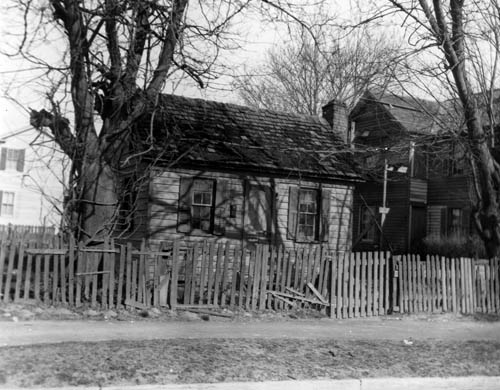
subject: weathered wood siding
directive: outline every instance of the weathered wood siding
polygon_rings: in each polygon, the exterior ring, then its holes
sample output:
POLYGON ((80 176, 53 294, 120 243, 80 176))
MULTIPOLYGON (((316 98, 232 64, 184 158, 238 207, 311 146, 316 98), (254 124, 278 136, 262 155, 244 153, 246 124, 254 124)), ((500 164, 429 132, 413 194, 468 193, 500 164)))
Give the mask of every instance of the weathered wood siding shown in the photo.
POLYGON ((363 110, 350 118, 350 119, 356 123, 355 132, 355 143, 363 145, 381 146, 379 145, 389 146, 400 142, 402 136, 407 136, 407 133, 404 132, 401 127, 387 112, 381 105, 376 102, 368 102, 363 110))
POLYGON ((441 218, 442 210, 446 206, 440 206, 432 205, 427 207, 427 235, 441 235, 441 218))
POLYGON ((473 195, 473 190, 470 178, 466 175, 462 175, 458 176, 445 176, 430 179, 428 183, 428 205, 445 205, 449 207, 470 207, 472 201, 474 200, 473 195))
MULTIPOLYGON (((390 210, 385 220, 382 237, 380 237, 380 231, 378 242, 369 242, 357 241, 360 227, 360 211, 363 205, 370 206, 375 206, 377 211, 382 204, 383 192, 383 187, 382 183, 369 182, 360 184, 356 186, 354 199, 353 232, 354 242, 357 242, 353 249, 356 251, 369 251, 383 249, 391 249, 397 252, 403 251, 407 248, 408 242, 409 214, 409 181, 405 178, 401 178, 397 180, 394 178, 389 178, 387 185, 387 196, 386 205, 390 210)), ((380 222, 380 213, 377 217, 378 224, 380 222)))
POLYGON ((290 187, 294 186, 330 190, 329 232, 327 245, 329 249, 344 251, 350 249, 350 229, 353 187, 343 184, 323 183, 282 178, 272 178, 241 175, 229 173, 176 169, 167 171, 158 170, 151 175, 148 226, 147 235, 151 243, 158 242, 166 239, 181 238, 187 241, 196 241, 208 239, 215 239, 222 242, 229 240, 239 241, 247 238, 244 230, 245 212, 245 183, 265 185, 271 187, 275 194, 273 215, 271 244, 283 244, 288 247, 293 247, 304 244, 298 244, 287 238, 288 207, 290 187), (183 177, 225 180, 226 190, 231 197, 231 204, 236 205, 236 217, 225 221, 226 231, 223 235, 203 234, 189 234, 179 233, 177 228, 178 216, 180 181, 183 177))

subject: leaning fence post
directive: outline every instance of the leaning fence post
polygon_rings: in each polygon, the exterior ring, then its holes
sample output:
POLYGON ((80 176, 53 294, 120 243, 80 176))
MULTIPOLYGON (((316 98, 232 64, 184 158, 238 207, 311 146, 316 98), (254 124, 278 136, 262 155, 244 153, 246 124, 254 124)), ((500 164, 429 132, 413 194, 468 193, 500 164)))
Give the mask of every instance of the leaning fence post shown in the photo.
POLYGON ((179 240, 175 240, 173 244, 172 261, 172 280, 170 294, 170 305, 171 309, 175 309, 177 304, 178 274, 178 269, 179 263, 178 259, 179 255, 179 240))
POLYGON ((330 318, 334 318, 335 316, 334 310, 335 306, 334 304, 336 296, 335 297, 336 279, 336 263, 338 262, 334 261, 337 259, 338 255, 331 257, 330 278, 330 318))

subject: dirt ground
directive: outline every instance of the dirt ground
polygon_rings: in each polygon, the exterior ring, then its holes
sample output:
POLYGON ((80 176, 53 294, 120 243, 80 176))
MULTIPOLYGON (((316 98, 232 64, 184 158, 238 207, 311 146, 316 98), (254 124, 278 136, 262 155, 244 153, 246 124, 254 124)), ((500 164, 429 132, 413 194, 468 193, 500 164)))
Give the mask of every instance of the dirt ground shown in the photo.
POLYGON ((83 309, 75 311, 62 307, 10 304, 0 304, 0 346, 24 345, 75 341, 88 342, 122 339, 129 340, 192 338, 286 338, 301 339, 320 338, 325 339, 332 338, 346 340, 384 340, 402 341, 406 339, 427 340, 431 339, 455 341, 474 340, 500 340, 500 321, 490 316, 465 317, 446 314, 435 315, 403 316, 396 315, 342 320, 335 320, 313 313, 317 318, 312 318, 305 312, 276 313, 272 312, 261 313, 234 312, 227 310, 217 312, 229 317, 202 315, 185 311, 172 312, 168 310, 162 311, 154 309, 148 312, 132 310, 122 310, 118 311, 83 309))
POLYGON ((82 310, 76 313, 64 308, 11 305, 0 305, 0 388, 106 385, 159 384, 246 381, 360 378, 379 377, 500 375, 500 322, 492 316, 463 317, 447 315, 393 316, 338 321, 325 318, 305 319, 305 313, 245 313, 225 311, 230 317, 207 316, 186 312, 157 312, 125 311, 111 312, 82 310))
POLYGON ((72 342, 0 348, 0 388, 26 387, 87 386, 105 386, 116 385, 227 382, 240 381, 331 379, 382 377, 474 376, 481 375, 500 376, 500 342, 482 341, 414 341, 410 344, 398 341, 318 339, 212 339, 184 339, 133 341, 116 340, 93 343, 72 342))

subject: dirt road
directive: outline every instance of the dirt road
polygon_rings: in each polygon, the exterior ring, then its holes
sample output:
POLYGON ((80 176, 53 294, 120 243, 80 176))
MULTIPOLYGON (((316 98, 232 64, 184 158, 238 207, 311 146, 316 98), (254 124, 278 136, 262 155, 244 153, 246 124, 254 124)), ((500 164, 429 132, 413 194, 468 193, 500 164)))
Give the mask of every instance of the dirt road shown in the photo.
POLYGON ((343 340, 365 339, 372 340, 402 340, 411 338, 417 340, 435 339, 444 340, 500 340, 500 322, 481 322, 469 320, 427 320, 406 318, 401 320, 380 318, 366 318, 341 321, 328 319, 266 322, 226 322, 198 321, 186 322, 174 321, 170 322, 140 321, 135 322, 123 321, 41 321, 19 322, 0 322, 0 346, 63 342, 70 341, 93 341, 126 339, 131 340, 140 340, 186 338, 294 338, 298 339, 319 338, 327 338, 343 340))

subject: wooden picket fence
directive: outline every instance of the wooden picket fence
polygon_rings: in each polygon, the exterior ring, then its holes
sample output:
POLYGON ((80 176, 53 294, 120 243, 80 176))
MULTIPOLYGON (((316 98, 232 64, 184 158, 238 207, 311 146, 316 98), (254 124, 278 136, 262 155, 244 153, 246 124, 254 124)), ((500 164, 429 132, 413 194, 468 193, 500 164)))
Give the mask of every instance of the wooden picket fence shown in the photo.
POLYGON ((436 256, 427 256, 425 260, 416 255, 405 255, 396 258, 398 271, 399 295, 398 299, 400 311, 406 313, 429 312, 451 312, 469 314, 477 312, 490 313, 500 313, 499 259, 477 260, 466 258, 447 258, 436 256))
POLYGON ((367 317, 387 314, 391 307, 391 281, 392 273, 390 263, 390 253, 384 252, 347 253, 337 257, 332 270, 331 281, 331 292, 332 314, 337 318, 367 317))
POLYGON ((292 249, 279 246, 260 245, 246 246, 210 241, 186 244, 178 240, 163 243, 157 251, 149 250, 144 242, 136 249, 129 243, 117 245, 111 239, 98 247, 86 247, 73 241, 64 244, 59 238, 43 245, 20 240, 0 241, 0 295, 4 302, 29 300, 49 304, 60 303, 78 307, 85 306, 106 308, 133 307, 143 309, 154 307, 188 308, 229 307, 254 311, 304 308, 321 311, 335 318, 369 317, 387 314, 396 307, 403 313, 431 312, 500 313, 499 260, 482 261, 429 257, 425 260, 413 255, 393 256, 389 253, 336 253, 318 245, 292 249))
POLYGON ((184 260, 174 263, 171 291, 175 294, 171 301, 173 305, 201 305, 232 306, 248 310, 281 309, 303 306, 311 306, 319 308, 329 307, 327 282, 332 259, 323 247, 315 246, 293 250, 282 247, 271 247, 267 245, 257 245, 250 248, 205 242, 197 244, 187 249, 184 260))
POLYGON ((55 226, 42 226, 20 225, 7 224, 5 225, 0 225, 0 241, 10 240, 17 239, 15 240, 34 241, 41 242, 43 241, 52 240, 55 235, 55 226))

